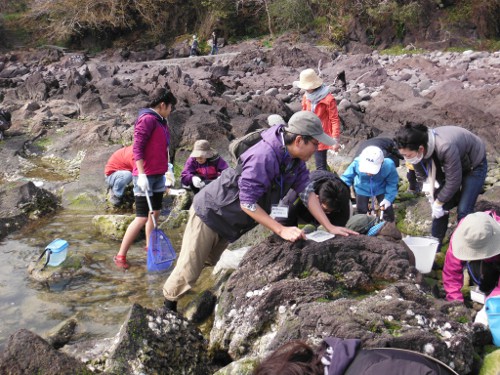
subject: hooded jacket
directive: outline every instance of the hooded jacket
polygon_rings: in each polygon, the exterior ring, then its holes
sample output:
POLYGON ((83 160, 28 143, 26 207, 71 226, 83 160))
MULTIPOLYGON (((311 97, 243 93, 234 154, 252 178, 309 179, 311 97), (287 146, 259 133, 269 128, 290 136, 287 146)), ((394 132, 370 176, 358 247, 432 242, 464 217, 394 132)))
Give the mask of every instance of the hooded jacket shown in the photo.
POLYGON ((308 183, 309 173, 303 161, 291 157, 282 142, 282 125, 276 125, 262 132, 262 140, 251 147, 240 156, 241 166, 237 169, 229 168, 223 171, 220 177, 208 185, 195 196, 193 203, 195 212, 204 223, 228 241, 233 242, 258 224, 240 208, 240 203, 257 204, 269 214, 272 204, 277 204, 291 187, 298 192, 302 192, 308 183))
POLYGON ((389 158, 385 158, 379 172, 375 175, 370 176, 367 174, 359 171, 359 157, 356 157, 340 178, 349 186, 353 186, 356 194, 370 197, 384 194, 384 198, 393 204, 398 191, 398 186, 399 176, 393 161, 389 158))
MULTIPOLYGON (((167 120, 150 108, 145 108, 140 110, 134 128, 133 156, 135 161, 142 159, 144 164, 144 171, 146 175, 158 175, 165 174, 168 169, 168 149, 170 142, 170 134, 167 120)), ((134 165, 133 175, 137 177, 138 173, 137 166, 134 165)))
POLYGON ((477 136, 467 130, 457 126, 444 126, 429 130, 429 137, 435 138, 428 143, 426 153, 423 160, 420 163, 413 165, 419 181, 425 181, 430 172, 433 159, 436 166, 436 180, 440 186, 435 195, 435 198, 444 203, 449 202, 459 190, 462 183, 462 179, 482 162, 486 156, 486 151, 484 142, 477 136))
MULTIPOLYGON (((328 94, 317 103, 314 113, 320 118, 324 132, 338 141, 340 137, 340 121, 335 98, 332 94, 328 94)), ((312 103, 307 98, 305 93, 302 100, 302 110, 312 111, 312 103)), ((318 147, 318 151, 322 151, 330 149, 330 146, 320 143, 318 147)))

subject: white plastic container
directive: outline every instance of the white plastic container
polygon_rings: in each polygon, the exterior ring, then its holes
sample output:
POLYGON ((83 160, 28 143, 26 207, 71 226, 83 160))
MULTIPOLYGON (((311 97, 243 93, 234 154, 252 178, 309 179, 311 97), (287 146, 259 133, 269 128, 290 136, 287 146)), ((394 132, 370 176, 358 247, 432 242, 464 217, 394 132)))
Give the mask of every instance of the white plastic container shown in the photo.
POLYGON ((402 239, 413 253, 415 257, 416 267, 418 271, 424 274, 431 272, 432 268, 439 242, 436 238, 432 237, 416 237, 408 236, 402 239))
POLYGON ((48 261, 47 265, 52 266, 58 266, 66 259, 68 246, 69 246, 67 241, 60 239, 56 239, 50 243, 46 248, 46 257, 48 257, 48 261))

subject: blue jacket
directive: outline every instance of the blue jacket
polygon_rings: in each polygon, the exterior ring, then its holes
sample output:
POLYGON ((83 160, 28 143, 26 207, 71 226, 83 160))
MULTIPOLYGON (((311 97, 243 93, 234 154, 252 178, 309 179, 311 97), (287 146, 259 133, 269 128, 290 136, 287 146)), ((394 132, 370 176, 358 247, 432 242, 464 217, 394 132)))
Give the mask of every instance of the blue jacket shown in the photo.
POLYGON ((341 178, 348 186, 354 186, 355 193, 359 195, 371 197, 383 194, 385 199, 392 203, 393 203, 397 194, 399 177, 394 163, 391 159, 385 158, 380 170, 378 174, 371 176, 365 173, 361 173, 359 170, 359 158, 355 158, 353 162, 348 167, 341 178))
POLYGON ((305 188, 309 181, 309 173, 303 161, 291 157, 283 146, 280 133, 282 126, 276 125, 262 132, 263 139, 243 153, 240 157, 242 170, 230 168, 224 170, 219 178, 208 185, 195 195, 193 206, 198 217, 208 226, 224 238, 233 242, 258 224, 240 208, 240 203, 252 204, 256 203, 269 214, 272 204, 277 204, 285 195, 290 188, 299 193, 305 188))

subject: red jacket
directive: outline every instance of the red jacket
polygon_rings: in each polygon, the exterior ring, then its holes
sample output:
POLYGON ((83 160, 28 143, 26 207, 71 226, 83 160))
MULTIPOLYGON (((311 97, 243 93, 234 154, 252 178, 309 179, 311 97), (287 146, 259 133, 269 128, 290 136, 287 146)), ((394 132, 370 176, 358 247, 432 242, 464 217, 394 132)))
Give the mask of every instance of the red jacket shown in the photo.
MULTIPOLYGON (((336 101, 332 94, 327 94, 323 99, 319 101, 315 108, 314 112, 321 120, 323 129, 325 133, 338 141, 340 136, 340 121, 337 108, 336 101)), ((306 94, 303 95, 302 102, 302 110, 312 111, 312 105, 311 101, 306 98, 306 94)), ((328 150, 330 147, 324 144, 320 143, 318 147, 318 151, 328 150)))
POLYGON ((107 163, 105 167, 105 175, 108 176, 115 172, 119 170, 124 171, 124 170, 132 172, 135 165, 135 162, 133 158, 133 146, 127 146, 116 151, 112 154, 107 163))

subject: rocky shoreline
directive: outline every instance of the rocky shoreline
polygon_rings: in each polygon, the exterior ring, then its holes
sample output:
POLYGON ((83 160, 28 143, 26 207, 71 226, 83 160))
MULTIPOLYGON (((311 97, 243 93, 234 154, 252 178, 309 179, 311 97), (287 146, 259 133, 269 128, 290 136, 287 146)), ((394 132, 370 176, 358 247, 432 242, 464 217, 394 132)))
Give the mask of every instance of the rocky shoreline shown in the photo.
MULTIPOLYGON (((145 104, 147 93, 159 86, 168 85, 180 101, 170 119, 178 174, 195 140, 205 138, 229 161, 228 145, 231 140, 264 125, 267 114, 276 113, 286 118, 300 108, 301 92, 291 84, 303 68, 319 67, 325 82, 330 83, 345 125, 341 140, 346 148, 328 162, 340 173, 350 160, 358 143, 371 135, 391 134, 405 121, 419 121, 428 126, 459 125, 479 135, 487 144, 489 168, 486 189, 480 200, 500 204, 499 130, 500 114, 500 52, 429 52, 415 55, 389 56, 378 53, 345 55, 282 38, 273 49, 264 49, 251 42, 221 50, 218 56, 151 61, 152 52, 110 51, 94 56, 51 49, 14 51, 0 57, 0 106, 12 112, 13 125, 0 145, 2 193, 12 198, 0 200, 0 237, 4 237, 29 221, 58 209, 60 205, 91 211, 106 201, 102 167, 113 150, 132 141, 133 123, 138 109, 145 104), (336 76, 345 70, 348 85, 344 90, 336 76)), ((435 298, 423 277, 410 265, 402 243, 364 236, 358 239, 332 239, 324 246, 284 243, 273 237, 255 245, 244 258, 238 271, 226 271, 212 292, 218 297, 215 318, 209 339, 202 336, 193 324, 181 316, 136 306, 116 337, 107 341, 67 345, 58 351, 33 334, 22 330, 12 336, 0 360, 0 372, 16 373, 30 346, 36 354, 27 368, 45 373, 69 373, 77 367, 83 372, 211 374, 230 362, 219 374, 249 374, 256 359, 290 339, 301 338, 315 343, 326 335, 361 338, 366 346, 391 346, 423 351, 447 363, 462 374, 476 374, 481 363, 476 357, 485 357, 484 346, 492 342, 488 332, 472 323, 475 310, 435 298), (49 368, 50 362, 40 359, 58 357, 62 367, 49 368), (75 356, 86 363, 84 367, 70 359, 75 356)), ((400 189, 398 226, 408 233, 429 233, 430 222, 425 198, 404 197, 404 182, 400 189)))

